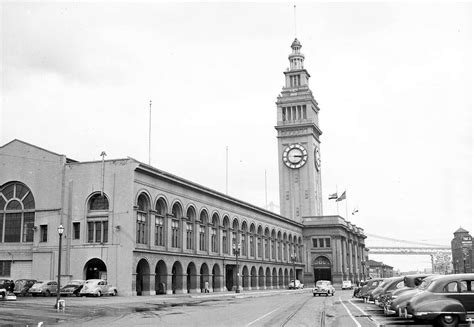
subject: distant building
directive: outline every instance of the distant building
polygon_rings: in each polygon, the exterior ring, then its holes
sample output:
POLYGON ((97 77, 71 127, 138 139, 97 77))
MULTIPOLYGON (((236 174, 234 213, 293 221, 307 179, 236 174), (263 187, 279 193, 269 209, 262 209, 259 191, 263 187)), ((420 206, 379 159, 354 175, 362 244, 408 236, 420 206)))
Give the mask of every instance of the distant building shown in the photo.
POLYGON ((474 242, 472 237, 467 230, 466 230, 461 227, 454 232, 454 237, 451 242, 452 258, 454 273, 470 273, 474 272, 473 262, 474 262, 473 252, 474 242))
POLYGON ((394 275, 393 267, 382 262, 377 261, 373 260, 368 260, 367 263, 368 268, 369 272, 369 276, 372 278, 382 278, 393 277, 394 275))

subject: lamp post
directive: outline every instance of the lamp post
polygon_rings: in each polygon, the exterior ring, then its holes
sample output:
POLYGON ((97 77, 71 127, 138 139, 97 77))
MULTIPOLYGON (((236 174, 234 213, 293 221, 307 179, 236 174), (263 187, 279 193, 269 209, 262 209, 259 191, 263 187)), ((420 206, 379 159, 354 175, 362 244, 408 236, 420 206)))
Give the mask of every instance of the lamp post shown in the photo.
POLYGON ((57 228, 59 236, 59 241, 58 260, 58 273, 57 292, 56 305, 54 306, 58 309, 59 309, 60 291, 60 286, 61 266, 61 253, 62 241, 62 237, 64 230, 64 228, 61 223, 58 228, 57 228))
POLYGON ((294 285, 296 289, 296 281, 297 277, 296 272, 296 266, 295 264, 297 259, 296 252, 296 250, 291 256, 290 254, 290 259, 293 264, 294 278, 294 285))
POLYGON ((235 242, 232 247, 233 247, 233 253, 235 254, 236 260, 236 270, 237 268, 236 277, 237 282, 236 289, 235 293, 240 293, 239 278, 239 266, 238 257, 240 254, 241 249, 241 245, 240 244, 236 245, 235 242))

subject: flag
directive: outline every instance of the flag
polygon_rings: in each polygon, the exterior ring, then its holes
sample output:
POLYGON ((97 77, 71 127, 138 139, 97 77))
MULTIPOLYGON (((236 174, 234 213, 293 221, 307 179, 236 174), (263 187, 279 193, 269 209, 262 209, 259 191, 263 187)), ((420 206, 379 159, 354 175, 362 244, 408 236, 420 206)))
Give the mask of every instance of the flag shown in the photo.
POLYGON ((330 200, 333 199, 337 199, 338 197, 337 193, 333 193, 335 194, 330 194, 328 199, 330 200))
POLYGON ((337 198, 336 202, 341 201, 346 199, 346 191, 344 191, 339 198, 337 198))
POLYGON ((358 212, 358 211, 359 210, 354 208, 352 214, 352 215, 356 215, 354 214, 358 212))

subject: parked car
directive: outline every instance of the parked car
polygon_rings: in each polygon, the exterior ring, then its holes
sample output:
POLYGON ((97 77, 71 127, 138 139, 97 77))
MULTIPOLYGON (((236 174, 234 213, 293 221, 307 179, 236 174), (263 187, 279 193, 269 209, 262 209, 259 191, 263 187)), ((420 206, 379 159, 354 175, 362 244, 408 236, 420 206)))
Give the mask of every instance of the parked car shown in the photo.
POLYGON ((367 283, 367 281, 360 281, 356 287, 354 288, 353 297, 360 298, 360 292, 364 285, 365 286, 367 283))
POLYGON ((343 281, 342 284, 342 290, 349 289, 353 289, 353 285, 351 281, 349 280, 345 280, 347 281, 343 281))
POLYGON ((426 289, 413 297, 407 304, 407 311, 409 316, 411 315, 414 319, 426 321, 433 321, 440 326, 458 326, 459 322, 465 323, 467 314, 474 314, 474 273, 468 273, 466 274, 458 274, 442 276, 432 281, 426 289))
POLYGON ((364 299, 365 301, 370 297, 370 293, 383 282, 384 279, 382 278, 374 278, 369 280, 368 280, 366 285, 363 286, 359 292, 359 297, 364 299))
POLYGON ((331 283, 331 281, 324 280, 320 280, 318 281, 317 281, 315 286, 313 289, 313 296, 319 295, 323 294, 327 296, 331 295, 334 296, 335 290, 335 289, 331 283))
POLYGON ((304 286, 305 285, 298 280, 291 280, 288 287, 290 289, 302 289, 304 286))
POLYGON ((90 279, 85 281, 85 283, 79 294, 82 296, 92 295, 100 297, 101 296, 105 294, 112 295, 117 295, 117 291, 116 287, 113 286, 108 284, 106 280, 100 279, 90 279))
POLYGON ((5 289, 6 292, 9 293, 13 292, 14 286, 14 281, 9 279, 0 279, 0 289, 5 289))
POLYGON ((391 296, 391 291, 402 288, 404 285, 404 276, 397 276, 395 277, 391 277, 384 280, 371 294, 369 300, 371 301, 375 301, 377 305, 383 308, 387 298, 391 296))
POLYGON ((385 315, 389 316, 392 315, 397 315, 401 317, 407 318, 406 306, 412 297, 426 289, 433 280, 440 277, 439 275, 432 275, 423 279, 422 283, 418 287, 414 288, 410 288, 405 290, 401 289, 398 291, 393 293, 391 301, 385 310, 385 315))
POLYGON ((17 279, 14 284, 14 288, 13 293, 17 296, 26 296, 28 293, 28 291, 37 281, 33 279, 17 279))
POLYGON ((51 295, 57 294, 57 281, 51 280, 48 280, 44 281, 37 281, 27 292, 33 296, 43 295, 41 296, 53 296, 51 295))
POLYGON ((72 296, 72 295, 76 296, 80 296, 80 292, 85 282, 84 280, 70 280, 65 286, 61 288, 60 293, 61 296, 72 296))

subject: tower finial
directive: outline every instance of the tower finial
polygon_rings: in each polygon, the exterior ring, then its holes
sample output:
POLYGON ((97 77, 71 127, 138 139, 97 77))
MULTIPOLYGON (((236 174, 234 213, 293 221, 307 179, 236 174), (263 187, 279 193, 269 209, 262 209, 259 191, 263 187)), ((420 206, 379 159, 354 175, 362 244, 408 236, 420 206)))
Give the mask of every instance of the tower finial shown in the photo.
POLYGON ((294 23, 295 35, 295 39, 297 36, 297 27, 296 12, 296 5, 294 5, 294 23))

